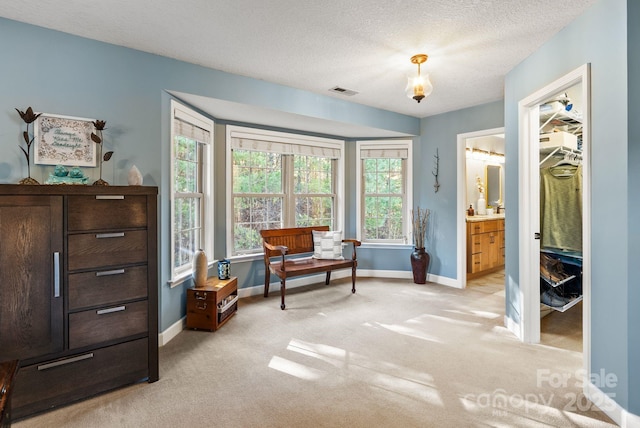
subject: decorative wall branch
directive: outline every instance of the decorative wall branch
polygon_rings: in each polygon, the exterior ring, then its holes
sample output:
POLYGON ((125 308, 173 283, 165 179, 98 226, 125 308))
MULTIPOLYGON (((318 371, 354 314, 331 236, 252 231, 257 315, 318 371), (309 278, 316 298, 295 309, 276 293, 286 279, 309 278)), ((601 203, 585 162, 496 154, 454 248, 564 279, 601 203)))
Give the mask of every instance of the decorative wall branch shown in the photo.
POLYGON ((435 171, 432 171, 433 176, 434 174, 435 179, 434 188, 436 193, 438 192, 440 185, 438 181, 439 167, 439 159, 438 148, 436 148, 436 154, 434 155, 435 161, 434 160, 435 167, 435 171))

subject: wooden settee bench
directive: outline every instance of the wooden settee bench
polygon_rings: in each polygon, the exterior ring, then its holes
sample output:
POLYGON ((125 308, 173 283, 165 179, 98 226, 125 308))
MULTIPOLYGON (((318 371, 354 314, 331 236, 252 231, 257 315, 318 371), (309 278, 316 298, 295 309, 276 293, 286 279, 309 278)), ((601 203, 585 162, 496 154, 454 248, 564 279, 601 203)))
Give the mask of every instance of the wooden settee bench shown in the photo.
POLYGON ((264 296, 268 297, 271 272, 280 278, 281 288, 281 310, 285 309, 286 278, 322 272, 326 272, 325 285, 329 284, 331 272, 334 270, 352 268, 352 293, 355 293, 356 270, 357 264, 356 247, 361 245, 360 241, 353 239, 343 239, 342 243, 353 243, 353 250, 351 258, 337 259, 322 259, 310 257, 288 257, 291 256, 314 252, 314 243, 312 231, 330 231, 328 226, 307 227, 260 230, 263 242, 265 269, 265 281, 264 296), (271 257, 280 257, 279 261, 272 261, 271 257))

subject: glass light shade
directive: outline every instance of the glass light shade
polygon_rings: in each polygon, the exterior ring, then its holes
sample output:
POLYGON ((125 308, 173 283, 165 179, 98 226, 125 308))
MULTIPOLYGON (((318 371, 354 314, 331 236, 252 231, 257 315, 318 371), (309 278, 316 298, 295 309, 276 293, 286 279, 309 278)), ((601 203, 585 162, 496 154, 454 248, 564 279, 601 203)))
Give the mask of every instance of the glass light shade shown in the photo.
POLYGON ((430 95, 433 90, 433 86, 431 82, 428 74, 423 76, 408 77, 408 81, 405 90, 408 97, 416 99, 415 97, 420 97, 420 100, 430 95))

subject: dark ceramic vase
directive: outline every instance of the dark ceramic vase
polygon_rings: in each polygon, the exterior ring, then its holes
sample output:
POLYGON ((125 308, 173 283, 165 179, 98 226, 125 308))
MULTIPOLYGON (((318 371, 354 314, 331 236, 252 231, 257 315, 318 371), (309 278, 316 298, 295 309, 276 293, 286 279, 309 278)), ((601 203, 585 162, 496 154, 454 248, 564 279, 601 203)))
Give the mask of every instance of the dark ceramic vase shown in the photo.
POLYGON ((425 284, 427 271, 429 265, 430 257, 424 248, 415 248, 410 257, 412 270, 413 274, 414 283, 419 284, 425 284))

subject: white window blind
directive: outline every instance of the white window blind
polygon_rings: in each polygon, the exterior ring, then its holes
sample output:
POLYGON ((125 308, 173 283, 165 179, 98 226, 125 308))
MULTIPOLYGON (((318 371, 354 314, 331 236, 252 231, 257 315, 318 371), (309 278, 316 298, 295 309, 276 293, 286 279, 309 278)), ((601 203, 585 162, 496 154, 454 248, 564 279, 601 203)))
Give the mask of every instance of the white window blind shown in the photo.
POLYGON ((174 132, 176 135, 180 135, 199 142, 200 143, 208 144, 211 140, 211 135, 209 131, 202 128, 192 123, 183 120, 175 117, 174 122, 174 132))
POLYGON ((302 155, 313 156, 335 159, 339 159, 341 152, 339 147, 331 147, 327 145, 318 145, 306 144, 303 142, 294 142, 272 141, 268 140, 232 137, 231 140, 231 148, 252 151, 257 151, 273 153, 302 155))
POLYGON ((379 159, 383 158, 388 159, 388 158, 397 159, 408 159, 408 148, 362 148, 360 151, 360 155, 361 159, 365 159, 374 158, 379 159))

